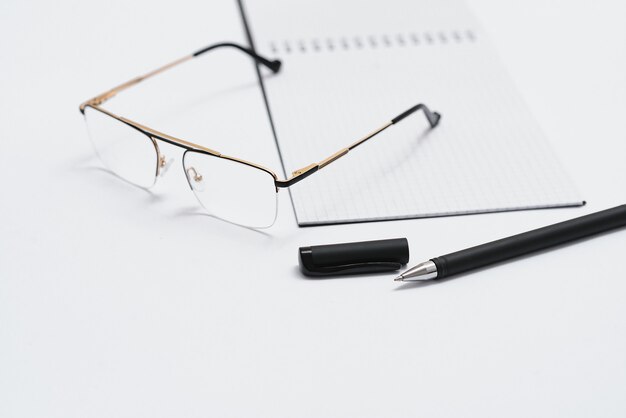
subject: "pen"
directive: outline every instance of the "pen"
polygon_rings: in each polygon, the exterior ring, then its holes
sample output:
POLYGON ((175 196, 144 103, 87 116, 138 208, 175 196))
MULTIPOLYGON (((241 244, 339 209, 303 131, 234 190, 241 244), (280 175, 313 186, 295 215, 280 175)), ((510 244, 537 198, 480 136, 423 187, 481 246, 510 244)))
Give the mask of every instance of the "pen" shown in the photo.
POLYGON ((555 246, 589 236, 624 226, 626 225, 626 205, 621 205, 616 207, 566 221, 533 230, 509 237, 434 258, 419 264, 398 276, 394 281, 422 281, 444 278, 519 256, 555 246))

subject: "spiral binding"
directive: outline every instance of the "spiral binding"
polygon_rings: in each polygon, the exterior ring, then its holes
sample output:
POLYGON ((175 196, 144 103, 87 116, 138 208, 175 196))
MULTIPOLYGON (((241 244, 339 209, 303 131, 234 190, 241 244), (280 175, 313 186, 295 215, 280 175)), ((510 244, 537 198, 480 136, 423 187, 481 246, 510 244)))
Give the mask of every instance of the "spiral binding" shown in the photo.
POLYGON ((388 34, 361 36, 349 36, 337 38, 318 38, 306 40, 302 39, 295 41, 270 41, 269 48, 272 53, 278 54, 334 52, 341 51, 403 47, 412 47, 426 45, 441 45, 467 43, 472 43, 476 41, 476 33, 472 30, 456 31, 436 31, 401 33, 393 35, 388 34))

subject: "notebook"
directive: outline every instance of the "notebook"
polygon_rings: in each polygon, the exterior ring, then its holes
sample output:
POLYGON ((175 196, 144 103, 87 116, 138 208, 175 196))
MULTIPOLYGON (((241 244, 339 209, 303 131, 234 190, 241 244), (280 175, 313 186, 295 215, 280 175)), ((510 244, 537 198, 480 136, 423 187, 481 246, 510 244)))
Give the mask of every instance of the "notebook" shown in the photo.
POLYGON ((254 0, 241 5, 251 41, 258 52, 284 61, 281 73, 261 79, 285 174, 321 160, 352 143, 417 103, 423 103, 442 115, 439 125, 430 130, 424 116, 416 113, 289 189, 299 225, 314 225, 583 205, 583 200, 559 162, 530 111, 520 98, 485 34, 461 0, 390 0, 375 2, 352 0, 329 1, 254 0))

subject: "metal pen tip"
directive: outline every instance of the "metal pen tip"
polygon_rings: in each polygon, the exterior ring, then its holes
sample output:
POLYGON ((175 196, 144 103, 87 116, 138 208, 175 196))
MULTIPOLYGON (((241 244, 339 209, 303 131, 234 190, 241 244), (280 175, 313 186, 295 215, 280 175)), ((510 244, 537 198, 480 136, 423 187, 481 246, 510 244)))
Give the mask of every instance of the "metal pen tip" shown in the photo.
POLYGON ((430 260, 419 264, 414 267, 407 270, 400 274, 394 281, 409 282, 422 281, 431 280, 437 277, 437 270, 436 266, 432 260, 430 260))

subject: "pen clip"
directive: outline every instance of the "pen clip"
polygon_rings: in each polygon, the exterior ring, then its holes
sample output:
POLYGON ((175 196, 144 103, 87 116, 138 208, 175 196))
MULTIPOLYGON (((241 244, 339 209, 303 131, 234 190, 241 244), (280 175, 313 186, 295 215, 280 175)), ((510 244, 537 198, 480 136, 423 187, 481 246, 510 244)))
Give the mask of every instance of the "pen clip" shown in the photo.
POLYGON ((376 273, 396 271, 402 267, 402 264, 395 262, 368 262, 364 263, 360 263, 321 267, 319 266, 313 270, 306 271, 306 274, 313 276, 322 276, 334 274, 359 274, 376 273))

